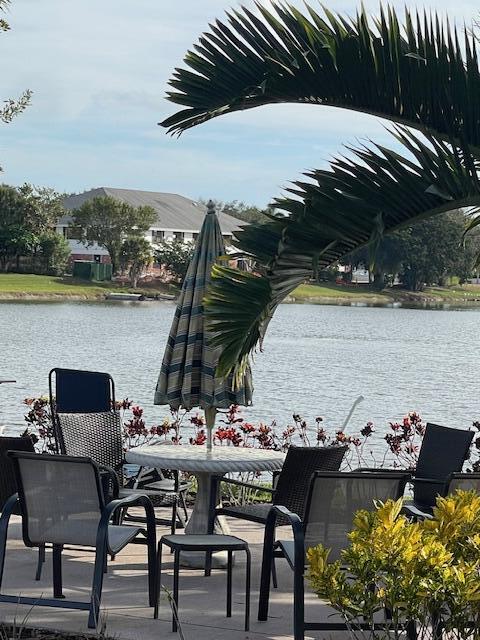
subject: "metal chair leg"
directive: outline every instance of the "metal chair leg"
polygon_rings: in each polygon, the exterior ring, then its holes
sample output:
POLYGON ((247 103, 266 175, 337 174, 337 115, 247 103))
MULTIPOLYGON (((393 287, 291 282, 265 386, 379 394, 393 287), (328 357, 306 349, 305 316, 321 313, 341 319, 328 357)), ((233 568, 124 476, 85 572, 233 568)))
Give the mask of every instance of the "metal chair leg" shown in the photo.
POLYGON ((177 549, 175 549, 174 556, 174 571, 173 592, 174 610, 172 614, 172 631, 176 632, 178 627, 177 623, 177 619, 179 608, 178 609, 179 589, 179 585, 180 551, 177 549))
POLYGON ((250 550, 247 545, 245 550, 246 554, 246 565, 245 588, 245 632, 249 631, 250 613, 250 596, 251 574, 251 554, 250 550))
POLYGON ((276 560, 274 554, 272 557, 271 575, 272 577, 272 583, 274 589, 278 588, 278 584, 276 568, 276 560))
POLYGON ((17 503, 17 496, 15 495, 8 499, 3 508, 0 518, 0 588, 1 586, 3 577, 6 547, 7 538, 9 521, 13 511, 17 503))
POLYGON ((88 623, 88 628, 95 629, 98 623, 103 583, 105 558, 107 554, 106 537, 106 531, 100 544, 97 544, 94 569, 90 608, 88 623))
POLYGON ((162 558, 162 550, 163 546, 161 541, 158 546, 157 567, 155 578, 155 596, 154 615, 154 619, 158 619, 159 607, 160 598, 161 592, 161 580, 162 558))
POLYGON ((35 578, 36 581, 40 581, 42 572, 43 565, 45 562, 45 546, 41 545, 38 550, 38 554, 37 567, 36 571, 35 578))
POLYGON ((231 618, 232 612, 232 575, 233 555, 232 551, 228 551, 227 568, 227 597, 226 616, 231 618))
POLYGON ((185 495, 186 491, 183 491, 179 493, 179 496, 183 511, 183 517, 179 510, 178 512, 178 516, 179 520, 181 523, 184 529, 188 520, 188 512, 185 495))
POLYGON ((176 532, 176 528, 177 512, 178 508, 177 497, 176 495, 173 499, 172 510, 171 529, 171 533, 173 536, 176 532))
POLYGON ((64 598, 63 594, 62 585, 62 556, 61 556, 63 548, 62 545, 58 545, 54 544, 52 557, 53 561, 53 592, 54 598, 58 598, 60 599, 64 598))
POLYGON ((208 551, 206 552, 205 563, 205 570, 204 574, 207 578, 211 575, 212 563, 212 551, 208 551))
POLYGON ((299 565, 296 561, 294 569, 294 640, 304 640, 305 629, 304 612, 304 567, 299 565))

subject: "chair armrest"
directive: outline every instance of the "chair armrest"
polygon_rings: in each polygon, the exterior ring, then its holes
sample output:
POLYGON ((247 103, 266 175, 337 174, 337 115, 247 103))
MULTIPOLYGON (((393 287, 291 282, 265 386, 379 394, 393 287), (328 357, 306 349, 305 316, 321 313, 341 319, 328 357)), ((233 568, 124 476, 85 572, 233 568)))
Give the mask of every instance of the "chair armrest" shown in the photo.
POLYGON ((429 484, 446 485, 448 481, 448 477, 447 479, 436 479, 420 477, 412 476, 411 479, 414 483, 420 483, 418 484, 424 483, 429 484))
MULTIPOLYGON (((144 507, 146 516, 147 532, 147 538, 154 549, 156 541, 155 515, 153 506, 147 495, 141 494, 137 494, 123 498, 113 500, 106 505, 103 510, 98 527, 97 534, 97 548, 101 548, 108 543, 108 538, 107 534, 110 521, 116 510, 135 505, 140 505, 144 507)), ((142 530, 144 534, 146 530, 142 530)))
POLYGON ((274 494, 275 490, 274 488, 266 487, 257 484, 242 482, 243 481, 228 478, 221 477, 220 482, 253 489, 253 490, 264 491, 274 494))
POLYGON ((369 472, 374 473, 400 473, 407 474, 411 476, 412 472, 406 469, 386 467, 382 467, 378 468, 374 467, 370 468, 371 467, 360 467, 353 470, 354 472, 367 473, 369 472))
MULTIPOLYGON (((98 464, 98 466, 103 485, 103 480, 107 476, 112 485, 112 496, 109 501, 113 499, 117 499, 119 495, 120 487, 118 476, 116 472, 113 468, 106 465, 102 465, 98 464)), ((111 496, 105 495, 105 501, 106 500, 111 496)))

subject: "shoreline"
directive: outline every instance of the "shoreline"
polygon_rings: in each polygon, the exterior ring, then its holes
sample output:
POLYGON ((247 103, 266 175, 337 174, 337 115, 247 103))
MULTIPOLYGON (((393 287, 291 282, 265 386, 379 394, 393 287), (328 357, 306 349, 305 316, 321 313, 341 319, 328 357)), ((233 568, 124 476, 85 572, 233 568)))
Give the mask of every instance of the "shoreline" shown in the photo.
MULTIPOLYGON (((368 296, 356 295, 344 295, 340 297, 332 296, 300 296, 290 295, 281 304, 311 304, 329 306, 344 306, 412 308, 480 308, 480 298, 445 298, 420 294, 412 295, 396 295, 381 294, 368 296)), ((43 302, 47 303, 84 302, 90 302, 129 303, 142 304, 146 302, 176 302, 176 298, 170 299, 156 299, 152 297, 147 297, 143 300, 108 300, 105 293, 80 294, 60 292, 56 293, 8 292, 0 292, 0 303, 17 302, 43 302)))

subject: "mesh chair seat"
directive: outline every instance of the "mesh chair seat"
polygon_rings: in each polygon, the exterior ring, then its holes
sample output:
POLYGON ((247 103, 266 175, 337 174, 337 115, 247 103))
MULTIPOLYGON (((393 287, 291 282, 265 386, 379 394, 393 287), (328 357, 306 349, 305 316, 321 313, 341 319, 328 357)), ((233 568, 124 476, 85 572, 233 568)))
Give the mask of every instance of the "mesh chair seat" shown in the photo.
POLYGON ((258 503, 244 505, 223 507, 222 510, 222 514, 227 516, 244 519, 258 523, 265 524, 269 512, 272 504, 258 503))
POLYGON ((114 555, 121 551, 125 546, 136 538, 143 530, 141 527, 120 525, 110 525, 108 528, 108 540, 109 552, 114 555))
MULTIPOLYGON (((265 525, 267 520, 268 515, 272 506, 270 503, 251 504, 236 506, 222 507, 222 513, 223 515, 241 519, 265 525)), ((277 518, 277 524, 281 526, 289 524, 288 519, 279 514, 277 518)))
POLYGON ((162 536, 161 542, 171 548, 194 551, 195 550, 208 550, 217 551, 221 550, 228 551, 243 550, 247 548, 248 544, 246 541, 234 536, 229 535, 211 534, 197 534, 183 535, 175 534, 173 535, 162 536))

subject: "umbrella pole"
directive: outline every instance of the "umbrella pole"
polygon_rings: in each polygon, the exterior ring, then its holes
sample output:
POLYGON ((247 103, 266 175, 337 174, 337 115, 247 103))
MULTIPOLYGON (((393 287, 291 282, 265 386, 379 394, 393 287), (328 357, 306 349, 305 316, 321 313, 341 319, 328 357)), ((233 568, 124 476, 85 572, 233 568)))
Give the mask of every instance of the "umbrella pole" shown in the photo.
POLYGON ((215 424, 216 414, 217 412, 215 407, 206 407, 205 410, 205 415, 207 430, 207 451, 211 451, 213 442, 213 431, 215 424))

